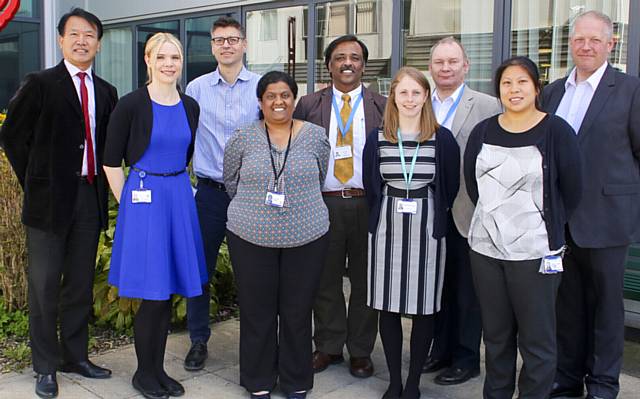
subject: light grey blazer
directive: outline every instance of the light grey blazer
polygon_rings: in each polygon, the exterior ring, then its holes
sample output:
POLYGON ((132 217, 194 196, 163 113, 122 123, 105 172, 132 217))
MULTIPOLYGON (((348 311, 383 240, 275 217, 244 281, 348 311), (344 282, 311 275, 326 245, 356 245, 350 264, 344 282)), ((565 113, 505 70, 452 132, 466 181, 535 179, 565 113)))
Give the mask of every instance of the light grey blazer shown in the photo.
POLYGON ((460 188, 452 208, 453 219, 459 232, 463 237, 467 237, 474 210, 474 206, 470 199, 466 189, 463 173, 463 156, 469 136, 476 124, 485 119, 502 112, 502 107, 499 100, 492 96, 473 90, 467 86, 465 86, 462 98, 454 117, 451 130, 459 146, 461 152, 460 163, 460 188))

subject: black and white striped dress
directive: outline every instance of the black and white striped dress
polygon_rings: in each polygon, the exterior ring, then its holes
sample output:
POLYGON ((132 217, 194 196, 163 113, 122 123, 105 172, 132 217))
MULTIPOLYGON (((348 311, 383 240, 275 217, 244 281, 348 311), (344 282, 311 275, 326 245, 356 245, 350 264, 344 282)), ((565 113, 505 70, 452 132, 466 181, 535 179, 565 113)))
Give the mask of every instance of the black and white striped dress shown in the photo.
MULTIPOLYGON (((416 196, 417 214, 405 214, 396 212, 396 203, 405 197, 406 186, 402 170, 398 145, 387 141, 380 131, 379 136, 379 154, 381 174, 384 184, 379 222, 375 234, 369 234, 368 305, 375 309, 406 314, 427 315, 439 311, 445 264, 445 246, 444 238, 437 240, 432 237, 434 214, 434 193, 429 184, 433 181, 435 174, 435 139, 421 143, 410 188, 412 196, 416 196)), ((404 139, 403 143, 407 174, 418 143, 404 139)))

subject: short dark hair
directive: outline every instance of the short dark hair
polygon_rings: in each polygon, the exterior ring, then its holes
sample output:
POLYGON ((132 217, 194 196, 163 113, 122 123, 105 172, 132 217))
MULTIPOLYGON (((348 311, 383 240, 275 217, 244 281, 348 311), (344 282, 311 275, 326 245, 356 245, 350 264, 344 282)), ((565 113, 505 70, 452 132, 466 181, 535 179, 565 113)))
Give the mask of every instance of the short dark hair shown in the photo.
POLYGON ((236 28, 241 34, 243 38, 247 36, 245 30, 239 22, 235 19, 229 16, 222 16, 215 21, 212 26, 211 31, 212 36, 215 29, 229 27, 236 28))
POLYGON ((329 68, 328 67, 329 63, 331 60, 332 54, 337 46, 342 43, 349 42, 356 42, 361 47, 363 56, 364 63, 366 64, 368 60, 368 50, 366 45, 354 35, 349 34, 341 36, 333 40, 327 47, 324 52, 324 59, 325 67, 329 68))
POLYGON ((502 63, 496 70, 494 77, 494 89, 497 97, 500 98, 500 83, 502 75, 507 68, 513 66, 518 66, 524 69, 532 80, 537 93, 535 103, 536 109, 543 111, 541 103, 542 84, 540 79, 538 67, 530 58, 523 56, 514 56, 502 62, 502 63))
MULTIPOLYGON (((287 84, 292 92, 295 100, 297 98, 298 90, 298 86, 294 79, 288 74, 284 72, 280 71, 270 71, 261 77, 257 84, 256 93, 258 100, 261 100, 268 86, 268 85, 280 82, 283 82, 287 84)), ((259 119, 265 119, 261 110, 259 113, 259 119)))
POLYGON ((83 19, 96 28, 98 37, 98 40, 101 40, 103 33, 103 27, 102 23, 98 17, 92 13, 80 8, 75 7, 61 17, 58 24, 57 29, 60 36, 64 36, 65 32, 66 23, 70 17, 78 17, 83 19))

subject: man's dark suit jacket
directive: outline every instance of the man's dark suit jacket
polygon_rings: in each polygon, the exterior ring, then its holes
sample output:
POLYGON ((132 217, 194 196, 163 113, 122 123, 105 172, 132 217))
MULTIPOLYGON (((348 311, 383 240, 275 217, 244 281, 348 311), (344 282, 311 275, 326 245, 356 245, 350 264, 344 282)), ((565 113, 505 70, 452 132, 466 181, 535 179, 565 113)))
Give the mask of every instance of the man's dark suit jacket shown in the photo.
MULTIPOLYGON (((609 64, 595 92, 578 133, 578 141, 583 159, 584 190, 581 202, 569 220, 570 233, 578 246, 585 248, 602 248, 627 245, 636 242, 640 242, 640 79, 615 70, 609 64)), ((565 92, 565 84, 567 77, 556 81, 545 88, 543 92, 543 106, 547 112, 555 113, 565 92)))
MULTIPOLYGON (((0 132, 0 141, 24 191, 23 223, 28 226, 55 233, 62 232, 70 225, 74 208, 82 167, 85 132, 81 105, 71 77, 62 61, 55 67, 28 75, 9 105, 6 121, 0 132)), ((104 147, 108 119, 118 99, 115 87, 93 74, 95 97, 95 149, 97 161, 97 175, 94 183, 97 189, 102 227, 107 226, 107 184, 102 168, 102 154, 104 147)))
MULTIPOLYGON (((332 107, 333 86, 330 86, 317 92, 301 97, 296 107, 293 118, 310 122, 323 127, 327 130, 327 135, 329 135, 328 130, 330 126, 332 107)), ((381 126, 386 102, 386 97, 363 87, 362 90, 365 119, 365 135, 372 130, 381 126)))

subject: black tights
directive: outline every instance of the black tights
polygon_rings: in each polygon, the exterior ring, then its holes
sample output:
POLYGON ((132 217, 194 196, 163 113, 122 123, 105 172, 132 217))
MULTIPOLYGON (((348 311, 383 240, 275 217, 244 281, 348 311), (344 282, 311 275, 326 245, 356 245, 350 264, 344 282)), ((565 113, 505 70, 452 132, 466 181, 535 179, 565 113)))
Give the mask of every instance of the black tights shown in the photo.
POLYGON ((434 320, 433 315, 412 315, 412 328, 410 342, 410 364, 408 377, 403 392, 401 371, 402 363, 402 347, 403 337, 401 321, 401 315, 396 313, 380 311, 379 322, 379 330, 389 371, 390 379, 389 387, 385 396, 390 398, 399 397, 402 391, 402 398, 416 398, 420 396, 419 387, 422 370, 433 336, 434 320))
POLYGON ((155 300, 143 300, 135 317, 134 324, 134 333, 135 347, 138 364, 136 375, 139 382, 145 389, 150 389, 155 390, 167 385, 170 379, 164 369, 164 358, 171 313, 171 307, 170 300, 159 301, 155 300))

